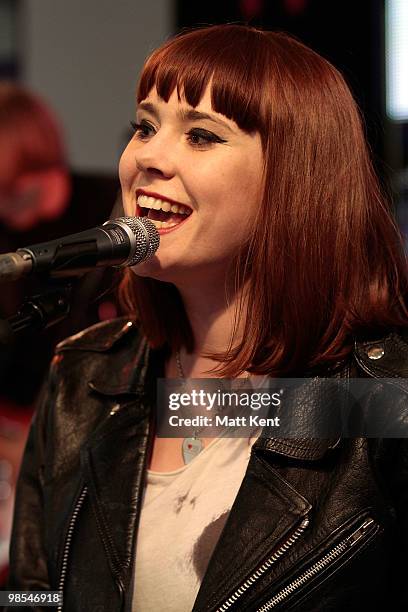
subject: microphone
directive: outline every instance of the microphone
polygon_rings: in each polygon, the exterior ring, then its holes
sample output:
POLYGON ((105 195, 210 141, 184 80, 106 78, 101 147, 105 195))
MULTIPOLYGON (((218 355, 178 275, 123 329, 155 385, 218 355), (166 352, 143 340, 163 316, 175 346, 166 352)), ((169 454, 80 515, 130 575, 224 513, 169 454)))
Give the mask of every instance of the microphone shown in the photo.
POLYGON ((135 265, 152 257, 158 249, 160 240, 156 227, 150 220, 144 217, 120 217, 114 220, 109 220, 100 226, 54 240, 18 249, 16 252, 0 255, 0 282, 14 280, 33 273, 46 274, 54 278, 76 276, 91 270, 95 267, 113 266, 122 267, 135 265))

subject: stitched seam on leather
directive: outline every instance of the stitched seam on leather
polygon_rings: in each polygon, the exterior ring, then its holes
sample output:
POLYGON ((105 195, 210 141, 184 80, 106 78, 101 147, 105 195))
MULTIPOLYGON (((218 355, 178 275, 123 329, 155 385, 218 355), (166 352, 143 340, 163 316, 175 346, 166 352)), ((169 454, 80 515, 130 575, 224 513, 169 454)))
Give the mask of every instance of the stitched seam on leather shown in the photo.
POLYGON ((377 380, 382 380, 380 379, 389 377, 393 381, 389 383, 398 388, 407 394, 407 388, 402 385, 399 381, 401 380, 401 376, 395 373, 393 373, 384 368, 382 370, 379 368, 374 366, 368 367, 363 359, 362 360, 359 354, 357 357, 357 363, 371 376, 377 380), (381 374, 385 374, 385 376, 381 376, 381 374))
POLYGON ((282 450, 286 449, 288 451, 293 451, 291 457, 297 458, 293 453, 296 451, 301 451, 302 457, 297 457, 300 458, 315 459, 319 458, 324 455, 328 447, 324 449, 324 451, 317 457, 313 453, 313 449, 319 449, 319 443, 313 444, 310 450, 298 445, 279 441, 275 444, 277 444, 277 448, 269 448, 266 442, 265 448, 274 452, 279 453, 279 447, 283 447, 282 450))
MULTIPOLYGON (((268 462, 254 454, 255 461, 259 463, 263 466, 267 468, 268 472, 270 472, 272 476, 282 483, 299 498, 301 498, 303 504, 308 507, 304 509, 309 512, 313 505, 300 493, 294 488, 292 484, 282 477, 268 462)), ((267 484, 268 489, 274 491, 276 495, 276 487, 271 486, 271 481, 265 476, 261 473, 256 472, 256 476, 258 477, 267 484)), ((299 510, 298 506, 295 506, 291 500, 284 496, 283 498, 296 513, 299 514, 299 510)))

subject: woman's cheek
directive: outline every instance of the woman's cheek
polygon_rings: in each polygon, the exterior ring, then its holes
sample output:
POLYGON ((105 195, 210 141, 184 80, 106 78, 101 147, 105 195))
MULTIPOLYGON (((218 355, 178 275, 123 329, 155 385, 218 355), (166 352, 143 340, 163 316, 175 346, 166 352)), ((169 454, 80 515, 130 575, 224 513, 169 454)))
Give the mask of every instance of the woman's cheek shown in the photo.
POLYGON ((121 157, 119 163, 119 176, 120 182, 122 186, 122 190, 124 190, 130 185, 132 178, 132 174, 134 174, 134 162, 132 165, 131 158, 129 154, 128 148, 126 148, 121 157))
POLYGON ((119 164, 119 176, 121 187, 123 208, 126 215, 131 216, 135 215, 135 208, 134 199, 132 191, 132 186, 134 183, 134 173, 131 172, 131 168, 129 162, 125 159, 123 154, 119 164))
POLYGON ((133 210, 131 205, 126 196, 127 195, 122 195, 123 205, 123 209, 126 217, 127 216, 133 216, 135 215, 135 211, 133 210))

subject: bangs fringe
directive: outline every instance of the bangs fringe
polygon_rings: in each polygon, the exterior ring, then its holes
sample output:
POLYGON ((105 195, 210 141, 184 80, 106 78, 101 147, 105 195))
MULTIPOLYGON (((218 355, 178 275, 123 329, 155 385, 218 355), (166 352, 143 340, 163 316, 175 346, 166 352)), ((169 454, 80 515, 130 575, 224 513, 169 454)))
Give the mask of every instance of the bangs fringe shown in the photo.
POLYGON ((259 82, 256 77, 258 70, 267 68, 259 64, 265 64, 267 56, 267 42, 262 31, 255 29, 251 30, 238 26, 232 26, 227 45, 225 32, 210 29, 206 32, 202 30, 195 30, 171 40, 151 55, 146 64, 139 83, 137 99, 138 103, 147 97, 152 88, 156 87, 159 96, 167 103, 175 88, 180 102, 183 97, 188 104, 195 108, 200 102, 209 84, 211 88, 213 110, 236 122, 240 129, 248 133, 265 131, 265 113, 263 118, 259 102, 259 82), (253 70, 253 65, 257 65, 257 70, 253 70))

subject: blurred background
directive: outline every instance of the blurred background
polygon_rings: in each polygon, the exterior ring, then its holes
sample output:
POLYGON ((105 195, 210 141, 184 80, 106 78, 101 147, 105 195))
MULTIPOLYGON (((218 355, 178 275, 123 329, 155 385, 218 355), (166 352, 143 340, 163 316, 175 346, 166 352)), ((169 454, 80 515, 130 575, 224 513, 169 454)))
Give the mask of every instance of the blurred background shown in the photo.
MULTIPOLYGON (((216 3, 182 0, 122 0, 116 4, 108 0, 71 0, 63 3, 52 0, 0 0, 0 253, 92 227, 121 214, 117 166, 120 155, 130 137, 129 122, 134 116, 134 92, 139 71, 147 55, 168 37, 183 28, 217 23, 236 22, 289 32, 323 55, 342 71, 362 110, 375 165, 385 190, 392 195, 398 220, 405 237, 408 230, 408 0, 370 0, 331 2, 324 0, 226 0, 216 3)), ((7 559, 14 491, 20 460, 36 398, 56 342, 90 324, 120 314, 114 291, 116 279, 111 271, 86 275, 75 288, 71 313, 66 320, 41 333, 27 332, 12 343, 0 344, 0 588, 7 576, 7 559)), ((6 319, 15 313, 26 296, 39 291, 34 279, 22 282, 2 284, 0 292, 0 319, 6 319)))

